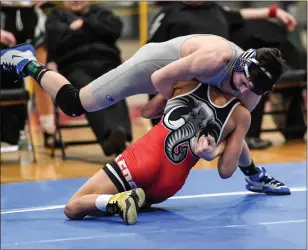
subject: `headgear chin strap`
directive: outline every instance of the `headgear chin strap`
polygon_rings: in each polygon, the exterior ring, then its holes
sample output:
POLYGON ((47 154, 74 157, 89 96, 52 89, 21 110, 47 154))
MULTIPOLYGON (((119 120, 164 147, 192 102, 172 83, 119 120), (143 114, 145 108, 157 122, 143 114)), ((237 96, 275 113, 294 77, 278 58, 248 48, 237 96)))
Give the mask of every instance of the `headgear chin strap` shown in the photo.
POLYGON ((264 79, 264 77, 255 77, 260 79, 253 82, 251 83, 255 86, 250 90, 253 92, 257 94, 257 95, 261 95, 266 93, 271 90, 274 86, 274 84, 269 84, 269 79, 271 83, 273 80, 273 78, 271 74, 265 68, 260 66, 260 64, 256 59, 256 50, 254 49, 250 49, 246 51, 240 56, 239 56, 235 62, 234 69, 235 72, 244 72, 247 78, 251 81, 251 76, 249 72, 249 68, 251 65, 253 63, 259 67, 265 75, 267 79, 264 79))

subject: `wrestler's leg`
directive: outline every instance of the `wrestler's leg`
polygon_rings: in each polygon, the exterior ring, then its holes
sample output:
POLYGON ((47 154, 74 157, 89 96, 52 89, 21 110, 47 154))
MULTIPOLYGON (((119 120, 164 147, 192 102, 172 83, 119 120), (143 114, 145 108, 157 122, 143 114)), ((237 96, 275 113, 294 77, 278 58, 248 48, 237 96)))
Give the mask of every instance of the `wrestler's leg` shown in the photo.
POLYGON ((79 189, 70 199, 65 207, 64 212, 67 217, 71 219, 83 219, 86 215, 95 214, 103 214, 104 212, 97 208, 95 203, 97 198, 101 195, 106 194, 109 198, 113 195, 119 192, 116 187, 109 178, 103 170, 99 170, 83 185, 79 189))
POLYGON ((98 78, 79 91, 70 85, 68 80, 64 77, 56 72, 48 71, 45 66, 37 62, 33 48, 29 45, 22 45, 9 49, 1 51, 1 70, 12 71, 23 77, 31 76, 57 101, 61 109, 67 114, 73 116, 79 115, 87 111, 90 112, 105 108, 129 96, 144 93, 152 94, 157 92, 151 81, 151 76, 154 71, 162 67, 172 61, 177 59, 167 55, 169 48, 158 44, 148 44, 139 49, 135 55, 121 65, 98 78), (167 56, 168 58, 162 57, 167 56))
MULTIPOLYGON (((56 128, 54 120, 54 106, 53 102, 51 98, 46 91, 39 86, 32 78, 28 79, 31 80, 31 84, 33 84, 34 88, 35 99, 37 111, 38 111, 40 123, 47 138, 47 134, 50 135, 54 134, 56 128)), ((39 62, 44 63, 46 62, 46 51, 44 47, 43 46, 39 46, 36 50, 36 57, 39 62)))
POLYGON ((73 195, 65 207, 64 212, 67 217, 74 220, 83 219, 85 216, 90 215, 95 216, 120 214, 124 221, 128 224, 133 224, 136 222, 137 212, 139 208, 138 205, 143 205, 145 198, 143 190, 139 188, 126 191, 120 186, 115 184, 105 172, 106 165, 104 169, 97 172, 73 195))
POLYGON ((245 176, 246 184, 246 188, 250 191, 264 193, 268 194, 283 195, 287 195, 291 194, 290 189, 283 183, 272 177, 268 175, 266 169, 263 167, 256 167, 252 159, 250 151, 246 142, 244 141, 242 150, 239 161, 239 167, 242 172, 245 176))

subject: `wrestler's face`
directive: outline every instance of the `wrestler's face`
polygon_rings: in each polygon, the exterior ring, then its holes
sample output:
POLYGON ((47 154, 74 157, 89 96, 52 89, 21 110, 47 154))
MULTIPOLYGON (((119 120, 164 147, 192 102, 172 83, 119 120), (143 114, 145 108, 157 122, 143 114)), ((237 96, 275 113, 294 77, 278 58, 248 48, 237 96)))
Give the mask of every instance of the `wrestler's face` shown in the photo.
POLYGON ((90 4, 90 2, 88 1, 64 1, 65 6, 69 8, 72 12, 77 13, 81 13, 85 12, 88 8, 90 4))
POLYGON ((250 90, 252 87, 253 89, 253 85, 250 80, 246 77, 245 73, 241 72, 234 72, 233 77, 233 85, 231 82, 231 88, 236 91, 240 94, 243 94, 250 90))

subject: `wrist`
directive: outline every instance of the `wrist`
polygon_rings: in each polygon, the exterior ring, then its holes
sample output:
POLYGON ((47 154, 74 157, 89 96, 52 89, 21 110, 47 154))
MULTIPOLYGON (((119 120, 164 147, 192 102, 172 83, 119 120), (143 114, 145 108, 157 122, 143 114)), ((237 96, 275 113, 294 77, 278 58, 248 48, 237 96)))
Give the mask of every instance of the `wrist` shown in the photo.
POLYGON ((214 150, 214 151, 206 156, 206 160, 209 161, 211 161, 215 159, 216 158, 221 156, 223 151, 218 147, 214 150))
POLYGON ((277 16, 278 6, 276 5, 271 5, 268 9, 268 17, 275 18, 277 16))

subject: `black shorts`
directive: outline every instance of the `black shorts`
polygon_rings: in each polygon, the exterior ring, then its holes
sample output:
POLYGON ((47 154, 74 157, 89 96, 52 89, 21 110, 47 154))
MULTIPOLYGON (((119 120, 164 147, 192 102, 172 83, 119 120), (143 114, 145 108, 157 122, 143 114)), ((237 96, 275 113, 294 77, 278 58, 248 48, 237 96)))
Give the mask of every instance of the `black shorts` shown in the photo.
MULTIPOLYGON (((113 163, 107 164, 102 168, 116 187, 118 191, 118 192, 122 192, 130 190, 134 188, 135 188, 135 186, 131 186, 126 180, 123 176, 119 167, 115 162, 111 162, 113 163)), ((143 207, 141 208, 144 210, 148 209, 151 207, 152 203, 147 200, 146 201, 143 207)))
POLYGON ((116 187, 118 191, 118 192, 122 192, 127 191, 132 189, 132 188, 126 180, 122 174, 121 170, 115 162, 111 162, 113 163, 107 164, 102 168, 116 187))

